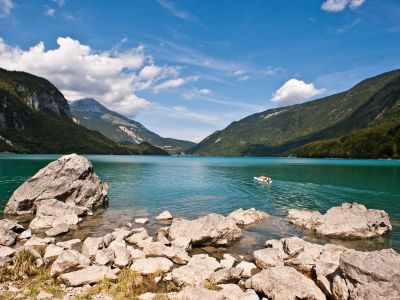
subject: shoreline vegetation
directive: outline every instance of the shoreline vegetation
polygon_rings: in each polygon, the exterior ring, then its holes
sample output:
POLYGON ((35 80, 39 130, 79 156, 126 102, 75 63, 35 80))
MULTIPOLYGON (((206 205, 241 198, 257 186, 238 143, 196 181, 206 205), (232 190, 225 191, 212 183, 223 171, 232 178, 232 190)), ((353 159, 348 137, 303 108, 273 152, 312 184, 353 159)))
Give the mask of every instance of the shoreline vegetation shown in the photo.
MULTIPOLYGON (((79 223, 87 216, 92 215, 97 208, 104 207, 108 202, 108 185, 96 175, 90 162, 82 156, 74 154, 63 156, 47 165, 15 190, 5 207, 4 218, 0 220, 0 299, 153 299, 157 300, 174 299, 225 299, 232 300, 283 299, 315 299, 399 299, 400 255, 392 249, 366 252, 358 251, 335 244, 315 244, 298 237, 290 237, 265 241, 264 249, 254 249, 252 257, 245 257, 234 253, 208 252, 201 251, 204 247, 220 249, 233 244, 243 237, 246 228, 261 222, 267 222, 272 218, 268 213, 254 209, 238 209, 225 216, 212 213, 193 220, 174 218, 167 210, 152 218, 138 218, 101 236, 86 236, 82 239, 63 240, 60 236, 72 230, 79 230, 79 223), (147 232, 146 223, 158 222, 164 226, 155 232, 147 232), (21 217, 30 220, 26 228, 20 224, 21 217)), ((323 213, 316 211, 290 209, 286 217, 286 221, 310 233, 324 237, 346 240, 356 240, 369 239, 387 234, 392 228, 388 214, 383 210, 368 209, 364 205, 344 203, 323 213)))

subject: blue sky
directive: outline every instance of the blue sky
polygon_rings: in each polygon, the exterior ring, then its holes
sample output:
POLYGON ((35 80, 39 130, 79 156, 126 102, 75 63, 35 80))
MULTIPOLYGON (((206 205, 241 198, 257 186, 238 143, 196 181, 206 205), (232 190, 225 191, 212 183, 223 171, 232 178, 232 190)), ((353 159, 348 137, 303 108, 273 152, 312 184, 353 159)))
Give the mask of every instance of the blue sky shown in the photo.
POLYGON ((0 0, 0 66, 9 69, 23 70, 48 78, 71 100, 87 97, 94 97, 110 108, 137 120, 150 129, 164 136, 199 141, 214 131, 225 127, 231 122, 256 112, 275 107, 307 101, 347 89, 364 78, 400 67, 400 2, 396 0, 301 0, 203 1, 140 0, 134 1, 55 0, 39 1, 0 0))

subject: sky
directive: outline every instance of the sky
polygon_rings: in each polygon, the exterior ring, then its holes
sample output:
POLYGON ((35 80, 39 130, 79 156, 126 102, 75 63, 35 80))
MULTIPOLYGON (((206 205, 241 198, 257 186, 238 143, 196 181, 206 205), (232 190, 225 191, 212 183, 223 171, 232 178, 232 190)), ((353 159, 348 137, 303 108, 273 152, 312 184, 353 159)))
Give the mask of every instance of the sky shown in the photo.
POLYGON ((198 142, 216 130, 223 129, 232 122, 254 113, 269 109, 308 101, 348 89, 361 80, 400 67, 400 0, 213 0, 128 0, 124 1, 92 0, 0 0, 0 67, 28 72, 47 78, 61 90, 69 101, 88 97, 96 99, 108 108, 140 122, 149 129, 163 136, 184 139, 198 142))

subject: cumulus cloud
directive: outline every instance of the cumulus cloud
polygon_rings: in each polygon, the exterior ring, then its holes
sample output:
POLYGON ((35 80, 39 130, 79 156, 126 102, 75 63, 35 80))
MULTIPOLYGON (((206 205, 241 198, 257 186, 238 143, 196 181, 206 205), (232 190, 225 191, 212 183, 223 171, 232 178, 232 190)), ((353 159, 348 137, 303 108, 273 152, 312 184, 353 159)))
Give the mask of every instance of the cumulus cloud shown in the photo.
POLYGON ((151 104, 148 100, 139 97, 134 93, 140 90, 149 89, 160 80, 167 78, 179 76, 179 69, 171 66, 160 67, 154 64, 152 57, 145 55, 143 47, 141 46, 123 51, 116 50, 108 51, 96 51, 74 39, 67 37, 59 37, 57 40, 58 48, 46 50, 43 41, 26 50, 6 44, 4 40, 0 38, 0 66, 7 69, 25 71, 47 78, 61 90, 68 100, 74 100, 86 97, 96 98, 106 106, 112 109, 129 116, 133 116, 140 110, 146 108, 151 104))
POLYGON ((338 12, 342 11, 346 8, 348 7, 352 9, 355 9, 361 6, 365 1, 366 0, 327 0, 322 4, 321 8, 326 11, 331 12, 338 12))
POLYGON ((3 18, 8 16, 15 7, 15 5, 12 0, 0 0, 0 18, 3 18))
POLYGON ((313 83, 305 83, 304 81, 296 79, 290 79, 284 84, 274 93, 273 93, 271 101, 278 104, 280 106, 290 105, 304 102, 312 97, 322 93, 326 90, 322 88, 316 88, 313 83))

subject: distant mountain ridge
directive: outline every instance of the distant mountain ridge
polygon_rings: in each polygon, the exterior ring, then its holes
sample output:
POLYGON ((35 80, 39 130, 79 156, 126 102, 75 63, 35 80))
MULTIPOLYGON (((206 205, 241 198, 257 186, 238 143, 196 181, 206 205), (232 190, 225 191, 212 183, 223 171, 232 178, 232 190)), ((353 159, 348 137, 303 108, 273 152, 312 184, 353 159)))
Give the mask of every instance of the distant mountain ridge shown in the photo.
POLYGON ((69 102, 73 118, 79 124, 89 129, 98 131, 113 141, 123 144, 139 144, 143 142, 146 142, 163 149, 171 153, 180 153, 196 145, 194 142, 187 141, 169 138, 164 138, 146 128, 140 123, 108 109, 96 100, 90 98, 87 98, 69 102))
POLYGON ((120 145, 97 132, 89 130, 74 123, 68 103, 61 92, 52 84, 48 80, 25 72, 9 71, 0 68, 0 152, 33 153, 71 153, 116 154, 153 154, 168 155, 165 151, 146 143, 140 145, 128 146, 120 145))
POLYGON ((214 133, 186 152, 195 155, 237 155, 264 156, 295 155, 298 148, 309 143, 342 136, 356 130, 382 124, 386 122, 399 121, 400 115, 400 70, 395 70, 362 81, 347 91, 305 103, 284 107, 269 110, 249 116, 241 120, 231 123, 226 129, 214 133))

